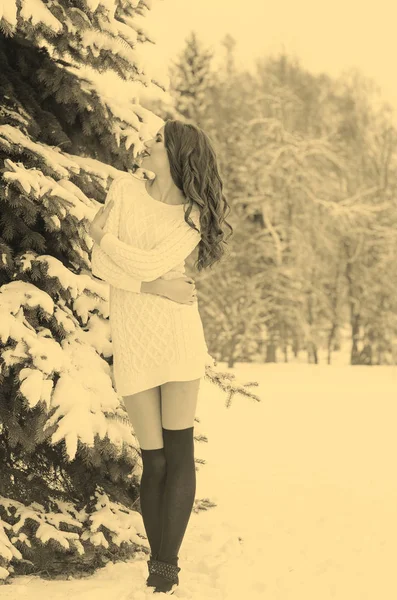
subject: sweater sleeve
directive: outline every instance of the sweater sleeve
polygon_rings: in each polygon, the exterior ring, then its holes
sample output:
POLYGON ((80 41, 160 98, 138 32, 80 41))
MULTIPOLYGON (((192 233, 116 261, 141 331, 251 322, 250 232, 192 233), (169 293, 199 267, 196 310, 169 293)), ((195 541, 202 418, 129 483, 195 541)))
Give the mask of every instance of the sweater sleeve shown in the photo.
POLYGON ((93 274, 116 288, 136 293, 141 293, 141 281, 133 278, 122 270, 95 242, 91 254, 91 269, 93 274))
POLYGON ((133 277, 143 281, 151 281, 163 275, 178 265, 186 259, 199 243, 201 238, 200 233, 191 227, 183 220, 179 226, 175 229, 159 244, 155 247, 149 250, 140 249, 119 240, 117 236, 112 233, 105 233, 101 240, 100 246, 112 259, 116 263, 127 273, 133 277))
MULTIPOLYGON (((119 266, 102 250, 98 244, 94 243, 91 255, 91 269, 93 274, 102 279, 114 287, 137 293, 141 293, 141 280, 134 278, 126 272, 119 266)), ((105 200, 105 207, 112 199, 114 202, 113 208, 110 212, 104 227, 104 231, 117 234, 119 230, 120 217, 121 213, 121 197, 119 193, 120 188, 124 181, 129 181, 124 175, 112 182, 105 200)))

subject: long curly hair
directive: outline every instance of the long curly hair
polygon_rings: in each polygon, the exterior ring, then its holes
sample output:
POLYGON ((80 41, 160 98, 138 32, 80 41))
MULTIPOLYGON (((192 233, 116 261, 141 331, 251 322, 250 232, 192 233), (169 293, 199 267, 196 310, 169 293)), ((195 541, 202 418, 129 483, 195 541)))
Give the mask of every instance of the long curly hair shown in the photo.
POLYGON ((223 192, 223 183, 218 168, 216 155, 209 137, 204 131, 195 125, 176 120, 169 120, 165 122, 164 133, 164 141, 168 156, 172 178, 177 187, 182 191, 187 200, 185 207, 185 220, 192 228, 198 229, 189 217, 195 202, 198 206, 200 211, 200 228, 201 238, 198 248, 198 257, 196 266, 199 271, 214 264, 221 259, 225 252, 226 240, 233 234, 233 227, 225 220, 231 210, 223 192), (226 237, 225 228, 229 230, 226 237))

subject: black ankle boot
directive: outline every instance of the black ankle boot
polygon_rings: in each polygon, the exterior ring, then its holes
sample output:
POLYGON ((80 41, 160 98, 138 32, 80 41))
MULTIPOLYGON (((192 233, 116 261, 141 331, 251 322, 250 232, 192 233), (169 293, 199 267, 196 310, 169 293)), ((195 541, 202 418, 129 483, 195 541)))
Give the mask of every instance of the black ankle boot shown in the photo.
POLYGON ((153 580, 153 564, 156 559, 157 561, 157 555, 152 555, 151 553, 150 557, 147 562, 149 574, 145 584, 148 586, 155 586, 156 584, 153 580))
POLYGON ((176 565, 154 559, 150 559, 148 562, 149 572, 150 574, 147 581, 147 586, 155 587, 154 592, 162 592, 164 593, 171 592, 174 586, 179 584, 179 579, 178 574, 181 569, 176 565))

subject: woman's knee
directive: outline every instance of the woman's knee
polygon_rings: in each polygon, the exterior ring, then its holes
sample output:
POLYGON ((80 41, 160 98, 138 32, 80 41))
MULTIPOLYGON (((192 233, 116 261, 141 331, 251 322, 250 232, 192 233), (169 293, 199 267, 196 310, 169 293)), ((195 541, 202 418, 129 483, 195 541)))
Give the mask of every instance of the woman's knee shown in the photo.
POLYGON ((169 429, 163 428, 164 450, 168 470, 172 471, 189 468, 195 468, 194 445, 194 426, 182 429, 169 429))
POLYGON ((167 469, 167 463, 164 448, 158 448, 160 449, 149 450, 141 449, 142 460, 143 466, 143 471, 150 476, 151 479, 161 480, 165 477, 167 469))

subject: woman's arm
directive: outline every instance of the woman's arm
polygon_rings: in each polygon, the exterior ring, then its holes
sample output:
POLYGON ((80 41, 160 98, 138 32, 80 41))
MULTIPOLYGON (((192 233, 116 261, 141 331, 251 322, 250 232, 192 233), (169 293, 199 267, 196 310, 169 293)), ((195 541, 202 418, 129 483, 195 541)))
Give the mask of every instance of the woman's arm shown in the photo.
MULTIPOLYGON (((91 269, 93 274, 116 288, 137 293, 143 292, 141 282, 138 278, 133 278, 114 262, 99 246, 95 241, 91 253, 91 269)), ((123 185, 130 182, 129 176, 125 174, 114 180, 110 186, 104 204, 105 209, 113 200, 113 205, 102 231, 118 234, 121 215, 120 197, 118 192, 123 185)))
POLYGON ((185 276, 169 280, 159 278, 153 281, 147 282, 142 282, 132 278, 121 269, 101 250, 97 244, 94 244, 91 260, 93 274, 101 278, 114 287, 136 293, 158 295, 165 297, 177 303, 186 304, 192 304, 196 298, 196 293, 194 280, 185 276))
POLYGON ((193 279, 185 276, 169 280, 159 278, 153 281, 147 282, 142 282, 132 278, 127 274, 102 251, 96 243, 93 246, 91 259, 92 273, 105 281, 114 287, 136 293, 143 293, 163 296, 175 302, 183 304, 191 304, 195 301, 196 297, 195 283, 193 279))
MULTIPOLYGON (((152 281, 163 275, 185 260, 200 242, 201 238, 200 233, 188 225, 185 221, 181 220, 180 225, 157 246, 149 250, 141 249, 121 241, 118 237, 118 224, 120 217, 120 207, 123 194, 130 194, 131 186, 130 177, 121 177, 113 182, 109 190, 106 203, 114 199, 114 204, 107 221, 99 245, 112 261, 118 265, 124 272, 133 278, 142 281, 152 281)), ((199 223, 199 218, 195 211, 191 211, 191 218, 197 227, 199 223)))
POLYGON ((126 273, 95 243, 94 243, 91 254, 91 270, 94 275, 105 281, 114 287, 139 294, 142 290, 141 281, 132 277, 126 273))
POLYGON ((154 248, 150 250, 145 250, 137 248, 118 239, 118 237, 111 233, 105 233, 102 238, 100 244, 100 248, 104 250, 106 254, 127 273, 133 277, 145 281, 151 281, 163 275, 185 260, 197 246, 201 238, 199 233, 184 222, 176 229, 163 241, 154 248))

